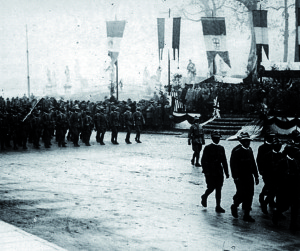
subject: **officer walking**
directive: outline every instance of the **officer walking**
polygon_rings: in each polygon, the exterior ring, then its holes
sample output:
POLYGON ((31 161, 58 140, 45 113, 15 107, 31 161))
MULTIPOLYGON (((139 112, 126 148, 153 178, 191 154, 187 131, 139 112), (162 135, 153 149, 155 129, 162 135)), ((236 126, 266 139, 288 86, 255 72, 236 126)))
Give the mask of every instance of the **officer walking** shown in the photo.
POLYGON ((231 153, 230 164, 231 171, 234 181, 236 188, 236 193, 233 197, 233 203, 231 207, 231 212, 233 217, 238 218, 238 214, 237 210, 238 206, 242 203, 242 208, 244 211, 244 215, 243 220, 247 222, 256 222, 250 215, 251 208, 254 194, 254 181, 253 177, 254 175, 256 185, 258 185, 259 181, 257 168, 253 154, 252 148, 250 146, 251 139, 247 132, 242 132, 239 136, 240 145, 234 147, 231 153))
POLYGON ((274 178, 275 169, 276 171, 278 169, 278 165, 283 157, 283 155, 280 151, 282 147, 282 144, 280 140, 276 137, 273 140, 271 147, 272 147, 272 150, 267 153, 263 156, 262 162, 259 164, 262 165, 259 172, 261 173, 263 177, 264 185, 262 192, 259 197, 259 199, 261 206, 262 211, 264 214, 268 214, 267 206, 269 205, 271 207, 275 207, 275 189, 277 185, 274 178), (265 198, 261 196, 266 196, 266 198, 265 198))
POLYGON ((225 151, 224 147, 219 144, 221 136, 218 131, 214 131, 211 133, 212 143, 208 145, 204 148, 202 157, 201 162, 206 181, 207 187, 206 191, 201 197, 201 203, 203 207, 207 207, 207 198, 215 189, 216 206, 215 210, 219 213, 225 213, 225 210, 221 206, 221 192, 224 180, 224 171, 227 179, 229 178, 228 167, 225 151))
POLYGON ((195 164, 196 167, 200 167, 201 166, 199 162, 200 154, 200 153, 202 149, 202 145, 204 145, 205 144, 204 133, 202 126, 199 124, 200 120, 199 117, 196 116, 194 119, 194 123, 190 128, 188 136, 189 140, 188 139, 188 144, 191 145, 192 143, 192 148, 194 152, 193 155, 191 162, 192 166, 193 165, 195 164), (196 159, 196 163, 195 162, 196 159))
MULTIPOLYGON (((266 162, 266 154, 271 151, 272 151, 272 142, 274 138, 275 134, 273 134, 269 132, 267 132, 265 136, 265 139, 263 144, 259 146, 256 160, 259 173, 262 177, 265 184, 259 196, 259 201, 262 209, 264 213, 266 213, 265 196, 267 196, 267 189, 268 185, 265 183, 269 181, 269 178, 267 177, 269 173, 265 172, 266 162)), ((274 206, 274 202, 270 202, 270 206, 274 206)))

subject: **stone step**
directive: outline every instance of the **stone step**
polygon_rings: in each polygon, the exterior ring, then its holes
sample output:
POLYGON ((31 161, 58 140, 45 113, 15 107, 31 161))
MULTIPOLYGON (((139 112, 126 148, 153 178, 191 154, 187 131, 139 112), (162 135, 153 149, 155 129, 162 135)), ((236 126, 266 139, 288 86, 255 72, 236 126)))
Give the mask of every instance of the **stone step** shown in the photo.
POLYGON ((208 124, 210 125, 222 125, 226 126, 224 125, 233 126, 243 126, 248 123, 252 121, 243 121, 245 122, 241 121, 239 122, 229 121, 213 121, 208 124))
POLYGON ((254 119, 252 118, 217 118, 213 121, 216 122, 250 122, 254 119))
POLYGON ((208 124, 202 127, 205 129, 215 129, 213 130, 222 129, 236 130, 240 130, 243 126, 244 125, 236 125, 238 126, 232 125, 226 125, 218 124, 216 125, 208 124))

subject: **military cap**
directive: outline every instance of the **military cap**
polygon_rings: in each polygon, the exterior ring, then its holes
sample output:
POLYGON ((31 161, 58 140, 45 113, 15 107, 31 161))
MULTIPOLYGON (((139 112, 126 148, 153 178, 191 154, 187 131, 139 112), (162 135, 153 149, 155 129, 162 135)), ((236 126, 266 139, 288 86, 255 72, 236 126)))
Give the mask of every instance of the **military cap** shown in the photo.
POLYGON ((141 110, 141 108, 140 107, 136 107, 136 110, 141 110))
POLYGON ((74 110, 80 110, 79 106, 77 104, 74 106, 74 110))
POLYGON ((200 120, 200 117, 196 116, 195 115, 193 122, 194 123, 200 120))
POLYGON ((221 135, 219 131, 215 130, 211 132, 211 137, 214 138, 221 138, 221 135))

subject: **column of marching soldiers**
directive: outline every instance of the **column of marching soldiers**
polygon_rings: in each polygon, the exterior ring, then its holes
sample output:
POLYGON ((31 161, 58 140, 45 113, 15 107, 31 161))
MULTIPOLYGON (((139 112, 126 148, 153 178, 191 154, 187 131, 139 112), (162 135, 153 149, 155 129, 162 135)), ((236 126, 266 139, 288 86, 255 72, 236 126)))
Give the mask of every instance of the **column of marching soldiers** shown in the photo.
POLYGON ((130 137, 133 126, 136 132, 135 141, 141 143, 140 138, 141 128, 145 123, 145 119, 141 111, 140 107, 136 107, 134 112, 131 112, 132 106, 125 106, 125 111, 121 114, 117 105, 110 105, 107 113, 107 107, 100 103, 94 105, 92 110, 87 107, 77 103, 69 109, 63 105, 55 107, 51 104, 46 105, 41 102, 31 109, 32 103, 28 102, 14 106, 9 103, 2 102, 0 112, 0 138, 1 152, 12 147, 15 151, 21 146, 24 150, 28 149, 28 143, 32 144, 34 148, 39 149, 43 141, 44 148, 50 148, 54 137, 59 147, 67 147, 67 141, 71 141, 75 147, 79 147, 79 139, 87 146, 90 146, 90 138, 94 129, 96 132, 96 141, 101 145, 105 145, 104 141, 104 137, 107 130, 111 130, 111 142, 114 144, 119 144, 118 139, 118 134, 121 124, 126 131, 125 143, 131 144, 130 137))

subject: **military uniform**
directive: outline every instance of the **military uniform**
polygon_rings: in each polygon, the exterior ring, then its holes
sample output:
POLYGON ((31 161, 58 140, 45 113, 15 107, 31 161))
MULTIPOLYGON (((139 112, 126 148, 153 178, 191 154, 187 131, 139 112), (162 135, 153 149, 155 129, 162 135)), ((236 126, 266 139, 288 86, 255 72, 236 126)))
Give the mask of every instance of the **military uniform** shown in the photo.
POLYGON ((96 141, 100 143, 101 145, 105 145, 104 140, 104 136, 108 126, 108 122, 105 114, 104 113, 104 108, 102 107, 103 108, 98 108, 95 117, 95 121, 94 121, 97 133, 96 136, 96 141))
POLYGON ((65 136, 68 129, 68 121, 67 116, 64 112, 63 108, 60 109, 59 113, 56 118, 56 135, 59 147, 66 147, 65 136))
POLYGON ((202 126, 199 123, 199 118, 197 117, 194 118, 194 123, 190 128, 188 135, 189 140, 189 144, 192 144, 192 148, 194 152, 193 155, 191 162, 193 166, 195 162, 195 167, 196 166, 199 167, 201 166, 199 162, 200 154, 200 153, 202 149, 202 145, 204 145, 205 144, 204 133, 202 126), (195 159, 196 160, 196 164, 195 161, 195 159))
POLYGON ((130 110, 132 109, 128 106, 126 112, 124 114, 124 122, 126 129, 126 133, 127 131, 125 141, 127 144, 131 144, 130 140, 131 128, 133 123, 133 119, 132 114, 130 110))
MULTIPOLYGON (((262 177, 265 184, 259 196, 259 201, 263 210, 263 212, 266 212, 266 208, 265 210, 266 205, 265 200, 265 195, 266 197, 268 192, 267 189, 266 181, 267 183, 270 179, 269 178, 270 173, 269 172, 265 172, 265 168, 267 163, 266 159, 266 155, 270 152, 272 151, 272 141, 275 135, 271 134, 267 134, 266 137, 265 141, 258 149, 257 157, 256 159, 259 173, 262 177)), ((272 206, 272 202, 270 202, 271 204, 272 206)))
POLYGON ((112 112, 110 114, 110 124, 112 133, 111 136, 111 142, 114 144, 120 144, 117 142, 118 132, 118 128, 120 125, 120 116, 118 111, 116 111, 116 108, 113 108, 112 112))
POLYGON ((79 135, 81 131, 82 125, 82 120, 80 114, 78 113, 80 110, 78 106, 75 106, 75 111, 70 117, 69 123, 69 127, 71 132, 71 136, 73 143, 75 147, 79 147, 80 146, 78 143, 79 139, 79 135))
POLYGON ((201 162, 206 181, 207 186, 207 190, 205 192, 202 196, 202 204, 205 208, 207 203, 207 198, 215 189, 216 191, 215 195, 216 201, 216 211, 224 214, 225 210, 221 206, 221 190, 223 185, 224 177, 224 171, 227 178, 229 177, 228 170, 228 166, 224 147, 218 144, 221 136, 219 132, 213 131, 211 136, 212 136, 213 143, 208 145, 204 148, 202 157, 201 162))
POLYGON ((236 218, 238 217, 237 212, 238 207, 242 202, 242 207, 244 211, 244 221, 254 222, 255 221, 250 215, 251 208, 254 194, 254 181, 253 177, 254 175, 256 184, 260 183, 258 182, 258 173, 257 168, 253 154, 252 148, 250 146, 250 138, 248 133, 242 133, 239 137, 241 144, 233 148, 231 153, 230 164, 231 171, 234 182, 236 186, 236 193, 233 197, 233 203, 231 209, 232 215, 236 218), (246 147, 243 145, 245 141, 249 141, 249 145, 246 147))
POLYGON ((137 110, 133 115, 133 119, 136 132, 136 135, 135 140, 137 143, 141 143, 140 139, 141 129, 143 124, 145 124, 145 120, 140 108, 138 107, 137 106, 137 110))
POLYGON ((286 211, 290 208, 291 209, 290 230, 297 230, 297 220, 299 212, 300 204, 299 202, 300 198, 300 185, 299 187, 300 179, 300 153, 299 149, 293 145, 288 145, 284 151, 285 156, 282 159, 278 164, 278 167, 275 171, 275 181, 277 185, 276 194, 276 210, 273 215, 272 219, 274 224, 277 225, 279 220, 282 213, 286 211))
POLYGON ((94 126, 92 118, 89 111, 87 111, 83 118, 82 125, 83 123, 82 132, 82 139, 86 146, 91 146, 90 143, 90 138, 93 127, 94 126))

